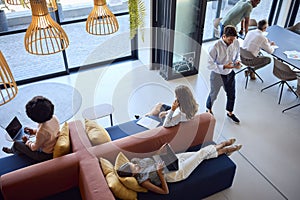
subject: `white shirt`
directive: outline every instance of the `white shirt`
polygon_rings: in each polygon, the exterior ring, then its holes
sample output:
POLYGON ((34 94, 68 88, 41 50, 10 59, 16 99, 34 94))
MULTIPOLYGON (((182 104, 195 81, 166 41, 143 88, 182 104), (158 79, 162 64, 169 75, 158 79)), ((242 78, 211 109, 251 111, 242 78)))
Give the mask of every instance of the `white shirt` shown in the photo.
POLYGON ((163 124, 164 127, 171 127, 176 125, 180 123, 181 122, 188 121, 188 120, 185 113, 181 112, 182 111, 176 112, 175 116, 173 111, 170 109, 167 114, 163 124))
POLYGON ((242 47, 242 48, 247 50, 251 52, 254 56, 258 56, 260 50, 262 49, 270 54, 271 54, 274 52, 274 48, 273 48, 268 40, 261 30, 257 29, 256 30, 252 30, 248 32, 243 42, 242 47))
POLYGON ((239 61, 240 53, 240 48, 239 43, 237 39, 234 40, 233 43, 228 46, 223 40, 221 37, 214 45, 210 48, 209 53, 208 69, 213 71, 219 74, 227 75, 228 74, 233 70, 231 69, 223 69, 223 66, 229 63, 230 62, 235 63, 238 59, 239 61))

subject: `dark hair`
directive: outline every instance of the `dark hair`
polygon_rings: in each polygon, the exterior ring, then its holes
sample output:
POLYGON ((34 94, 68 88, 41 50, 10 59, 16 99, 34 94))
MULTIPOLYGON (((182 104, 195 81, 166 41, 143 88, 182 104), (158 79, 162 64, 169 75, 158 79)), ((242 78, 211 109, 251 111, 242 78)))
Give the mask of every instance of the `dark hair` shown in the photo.
POLYGON ((261 19, 258 23, 257 28, 262 31, 264 27, 264 26, 268 24, 267 20, 263 19, 262 21, 261 19))
POLYGON ((121 177, 132 177, 133 175, 132 170, 131 172, 131 168, 129 162, 126 163, 120 166, 117 170, 117 174, 121 177))
POLYGON ((237 32, 235 27, 231 25, 228 25, 224 27, 224 34, 226 37, 235 36, 236 37, 237 35, 238 37, 237 32))
POLYGON ((26 105, 26 113, 29 118, 35 122, 39 123, 43 123, 51 119, 54 113, 54 106, 50 100, 42 96, 34 96, 26 105))

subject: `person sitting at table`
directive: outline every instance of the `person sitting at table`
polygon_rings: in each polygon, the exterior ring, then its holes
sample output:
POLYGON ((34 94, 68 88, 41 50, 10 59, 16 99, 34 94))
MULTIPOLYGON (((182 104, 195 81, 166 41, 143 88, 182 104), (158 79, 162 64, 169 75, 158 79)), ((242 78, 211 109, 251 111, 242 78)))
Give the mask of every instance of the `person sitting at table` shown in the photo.
MULTIPOLYGON (((242 48, 245 49, 250 52, 256 57, 259 58, 252 62, 256 62, 255 61, 261 65, 256 65, 256 69, 259 69, 265 66, 271 62, 271 58, 263 55, 260 51, 261 49, 265 51, 271 55, 274 51, 274 47, 275 43, 271 41, 268 40, 264 33, 266 30, 268 26, 268 24, 267 20, 263 19, 258 22, 257 29, 249 31, 244 40, 242 44, 242 48)), ((256 79, 255 74, 254 72, 246 70, 245 72, 245 76, 248 76, 249 72, 251 80, 255 80, 256 79)))
POLYGON ((229 156, 234 152, 241 149, 242 145, 232 145, 236 140, 233 138, 226 141, 220 143, 216 145, 209 145, 197 151, 193 152, 185 152, 176 154, 179 162, 179 169, 176 171, 171 171, 164 174, 163 171, 165 164, 163 163, 156 163, 153 158, 135 158, 131 159, 131 162, 128 162, 120 166, 117 170, 118 175, 121 177, 134 177, 138 182, 141 186, 153 192, 160 194, 168 194, 169 192, 167 182, 178 182, 184 180, 200 165, 202 161, 209 159, 216 158, 222 154, 226 154, 229 156))

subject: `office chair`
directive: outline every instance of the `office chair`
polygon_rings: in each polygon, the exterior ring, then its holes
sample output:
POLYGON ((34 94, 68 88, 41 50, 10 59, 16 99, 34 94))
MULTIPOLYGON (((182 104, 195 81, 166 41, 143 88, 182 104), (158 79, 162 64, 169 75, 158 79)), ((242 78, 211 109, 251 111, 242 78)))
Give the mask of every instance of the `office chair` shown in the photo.
MULTIPOLYGON (((296 92, 299 98, 300 96, 300 76, 298 76, 297 79, 297 87, 296 92)), ((296 107, 300 105, 300 103, 298 104, 297 104, 288 108, 285 109, 281 112, 284 113, 286 111, 296 107)))
POLYGON ((299 22, 294 25, 287 28, 289 30, 294 32, 298 34, 300 34, 300 22, 299 22))
MULTIPOLYGON (((241 48, 240 49, 240 53, 241 63, 246 66, 246 67, 236 73, 237 74, 245 70, 247 70, 250 72, 256 73, 254 74, 263 82, 263 80, 256 72, 256 69, 258 69, 266 65, 267 64, 260 62, 263 60, 261 59, 266 59, 266 57, 262 58, 258 57, 256 57, 250 52, 245 49, 241 48)), ((246 75, 246 79, 245 90, 247 87, 248 82, 250 74, 250 73, 248 73, 247 77, 246 75)))
POLYGON ((298 96, 296 93, 288 83, 287 81, 297 80, 297 74, 286 64, 282 62, 275 58, 274 57, 274 62, 273 73, 280 81, 277 82, 269 86, 262 89, 261 92, 264 90, 276 85, 279 84, 279 87, 281 84, 281 89, 278 103, 279 105, 281 100, 283 89, 284 84, 286 84, 293 93, 298 97, 298 96))

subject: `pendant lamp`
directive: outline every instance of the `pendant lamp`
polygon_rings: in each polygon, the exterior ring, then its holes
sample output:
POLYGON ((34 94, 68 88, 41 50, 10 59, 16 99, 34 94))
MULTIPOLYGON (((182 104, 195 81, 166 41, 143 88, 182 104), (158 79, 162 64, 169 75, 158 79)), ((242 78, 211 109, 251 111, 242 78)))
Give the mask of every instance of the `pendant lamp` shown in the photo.
POLYGON ((25 3, 25 5, 29 3, 30 0, 6 0, 7 4, 12 5, 24 5, 25 3))
POLYGON ((94 7, 93 9, 89 15, 86 22, 86 31, 91 34, 96 35, 106 35, 111 34, 117 31, 119 28, 118 22, 115 16, 109 9, 106 3, 106 0, 94 0, 94 7))
POLYGON ((65 32, 59 24, 52 19, 48 11, 45 0, 30 0, 30 2, 32 13, 32 21, 27 30, 25 36, 24 40, 26 51, 32 54, 41 55, 47 55, 56 53, 61 51, 67 48, 69 44, 68 38, 65 32))
POLYGON ((49 13, 50 12, 55 12, 57 9, 57 5, 56 0, 46 0, 47 5, 49 13))
POLYGON ((18 89, 15 81, 8 65, 1 51, 0 52, 0 92, 1 90, 0 106, 8 102, 14 98, 17 95, 18 89))

